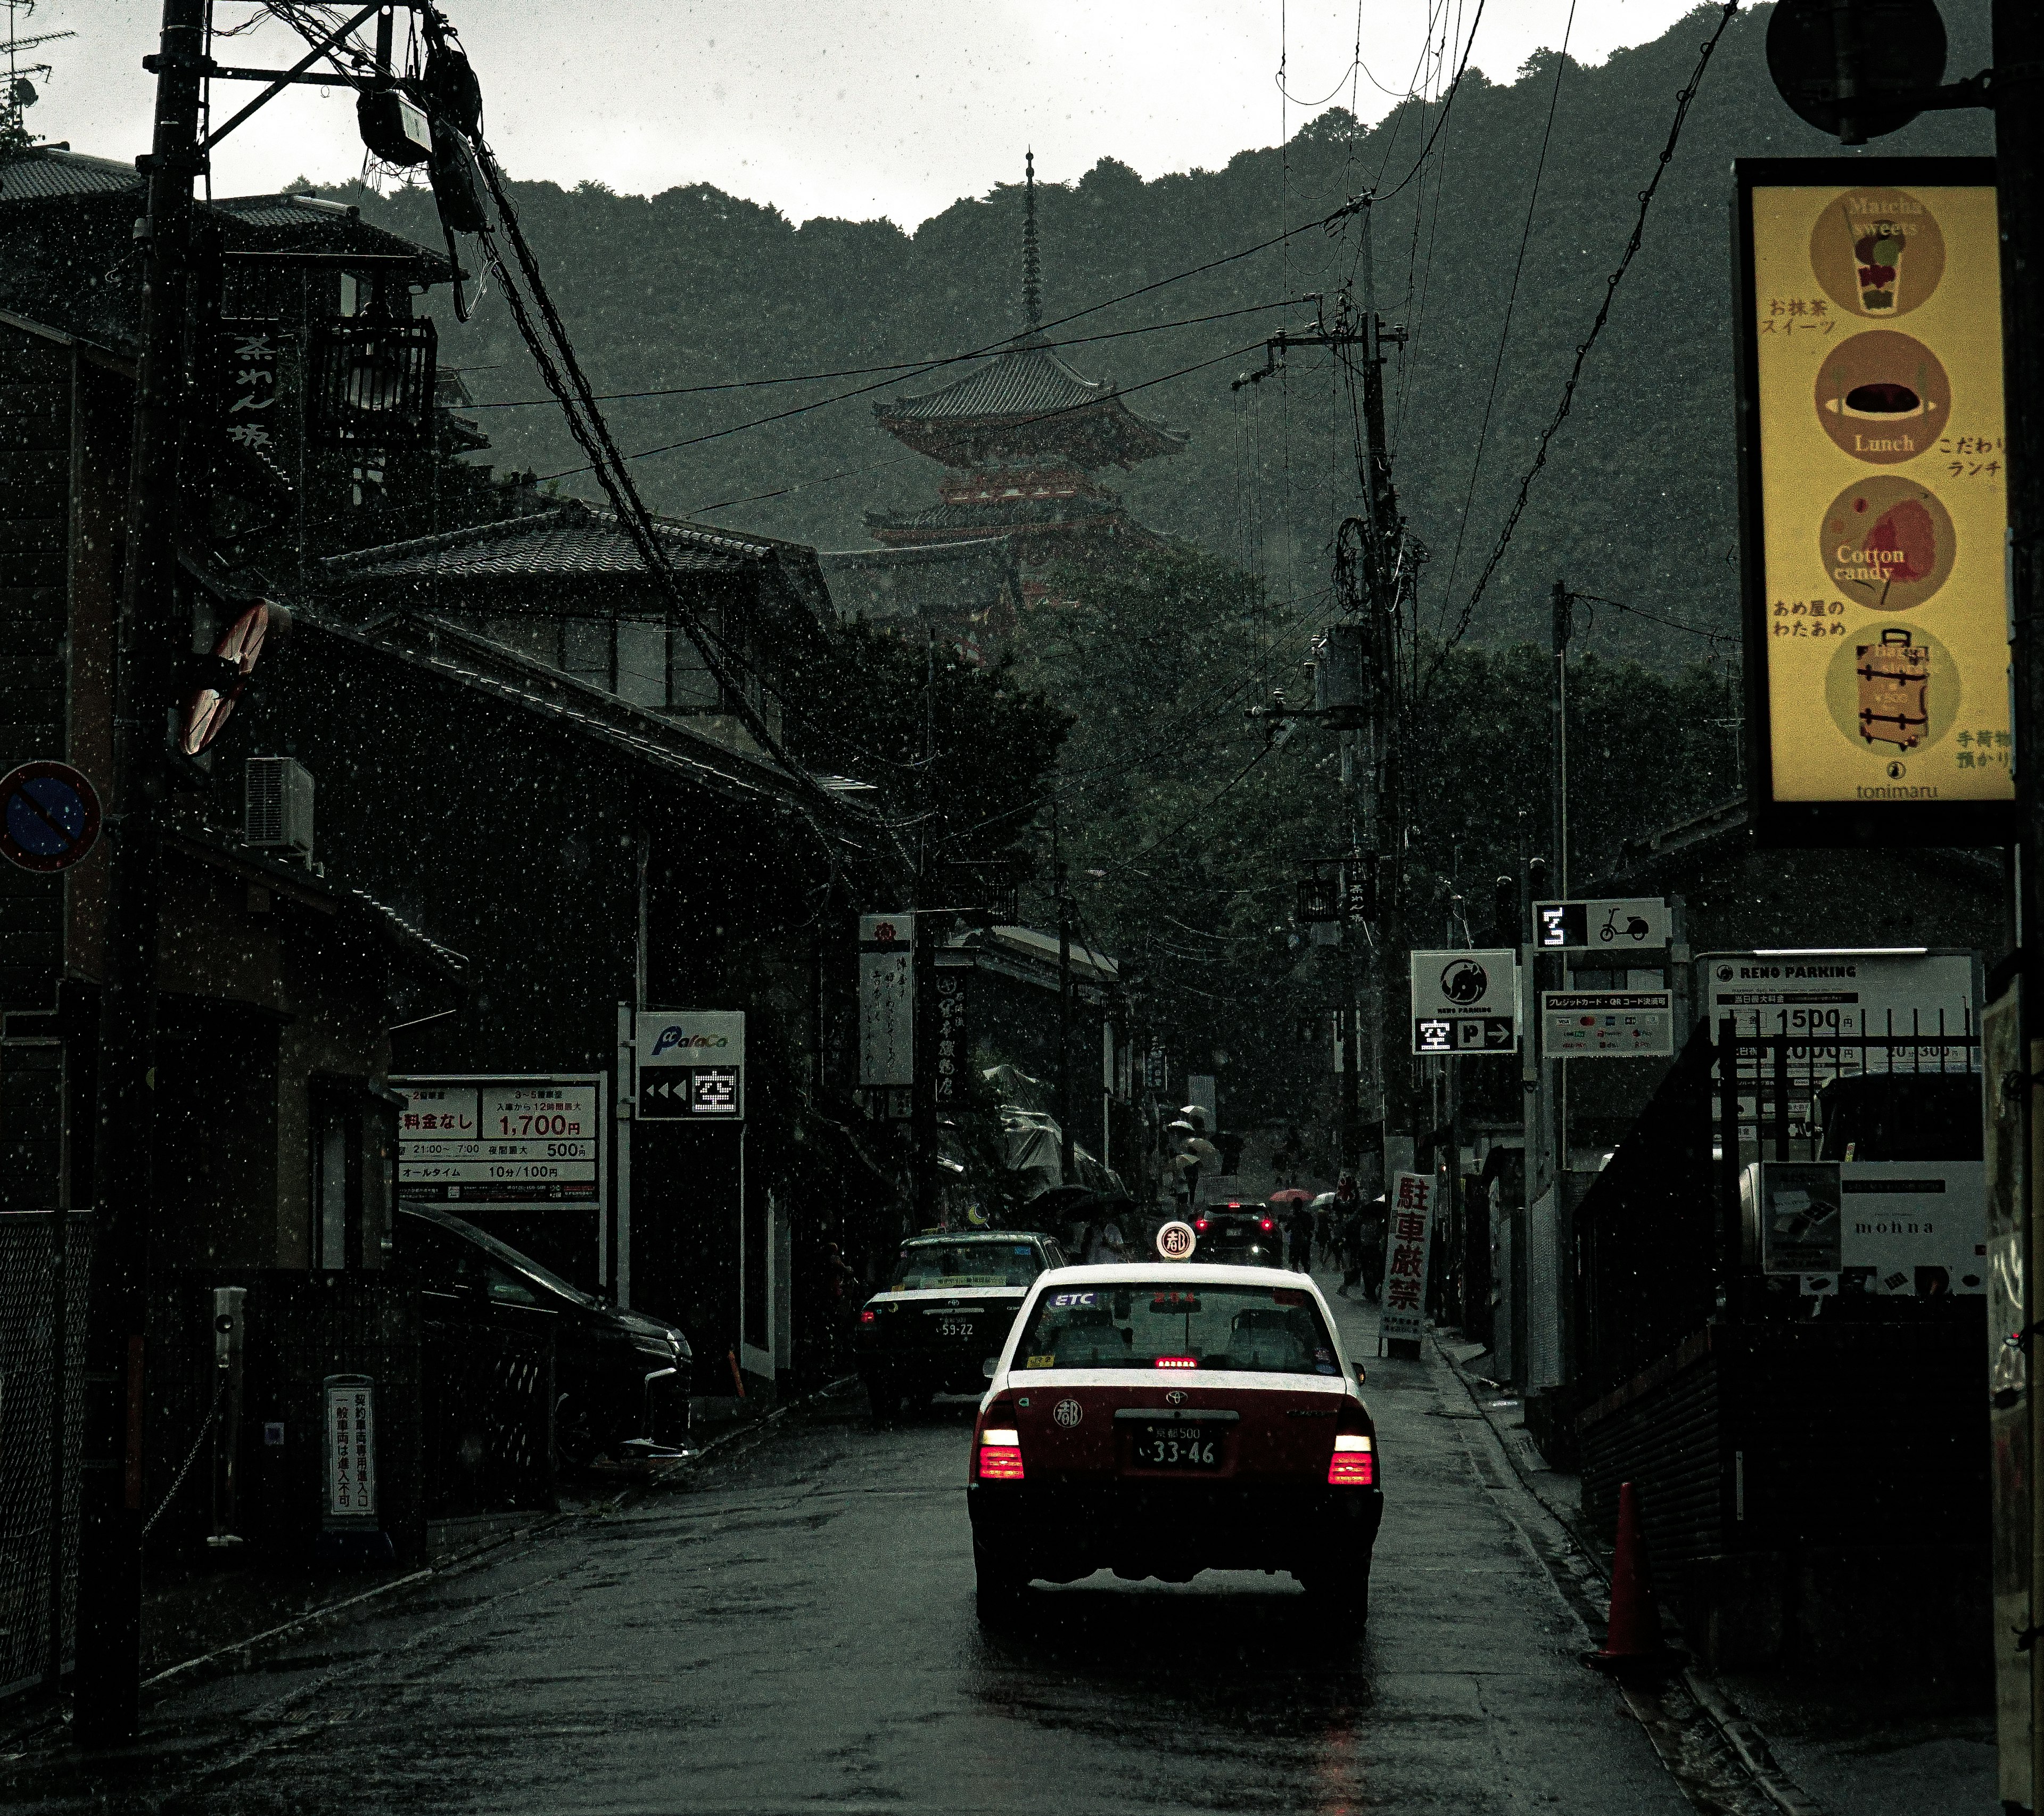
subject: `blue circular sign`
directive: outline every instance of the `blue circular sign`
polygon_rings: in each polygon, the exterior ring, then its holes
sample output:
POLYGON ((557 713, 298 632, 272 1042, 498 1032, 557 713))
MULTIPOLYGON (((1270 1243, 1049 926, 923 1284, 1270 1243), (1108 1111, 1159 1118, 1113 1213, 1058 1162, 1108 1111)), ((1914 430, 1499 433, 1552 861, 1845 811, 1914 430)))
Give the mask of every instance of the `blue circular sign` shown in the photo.
POLYGON ((0 854, 21 868, 39 872, 60 871, 86 856, 96 842, 101 826, 101 810, 97 794, 84 775, 70 765, 53 760, 23 764, 0 779, 0 854))

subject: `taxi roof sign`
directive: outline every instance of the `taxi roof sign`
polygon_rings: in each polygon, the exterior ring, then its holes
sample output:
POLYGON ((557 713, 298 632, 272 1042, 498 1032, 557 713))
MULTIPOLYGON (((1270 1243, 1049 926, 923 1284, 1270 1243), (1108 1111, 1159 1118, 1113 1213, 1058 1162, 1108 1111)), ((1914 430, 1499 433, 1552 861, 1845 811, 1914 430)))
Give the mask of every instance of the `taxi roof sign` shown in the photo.
POLYGON ((1197 1234, 1190 1225, 1181 1220, 1174 1220, 1161 1225, 1155 1241, 1160 1256, 1167 1260, 1182 1261, 1190 1258, 1197 1245, 1197 1234))

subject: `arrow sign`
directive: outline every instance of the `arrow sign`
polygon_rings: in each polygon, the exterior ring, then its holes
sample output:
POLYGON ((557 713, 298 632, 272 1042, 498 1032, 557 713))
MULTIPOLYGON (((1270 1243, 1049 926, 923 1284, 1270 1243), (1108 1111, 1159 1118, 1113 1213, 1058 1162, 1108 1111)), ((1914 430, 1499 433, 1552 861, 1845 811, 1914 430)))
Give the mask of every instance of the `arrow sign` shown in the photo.
POLYGON ((60 871, 80 860, 94 847, 101 825, 101 808, 95 790, 79 770, 59 761, 36 761, 21 765, 0 779, 0 854, 21 868, 43 873, 60 871))

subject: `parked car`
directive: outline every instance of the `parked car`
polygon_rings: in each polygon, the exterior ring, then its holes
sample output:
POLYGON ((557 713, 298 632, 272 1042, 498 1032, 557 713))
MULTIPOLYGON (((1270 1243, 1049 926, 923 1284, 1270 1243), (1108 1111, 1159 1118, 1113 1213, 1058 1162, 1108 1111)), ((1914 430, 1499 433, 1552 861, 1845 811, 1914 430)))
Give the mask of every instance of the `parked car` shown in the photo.
POLYGON ((401 1203, 395 1225, 395 1260, 417 1277, 431 1311, 435 1301, 473 1316, 551 1314, 555 1343, 555 1451, 563 1466, 579 1468, 636 1438, 665 1447, 686 1443, 693 1356, 686 1334, 675 1326, 642 1313, 619 1308, 576 1287, 538 1262, 459 1217, 434 1207, 401 1203))
POLYGON ((903 1243, 886 1285, 862 1306, 856 1330, 857 1367, 877 1422, 885 1422, 901 1406, 920 1411, 937 1391, 979 1394, 984 1387, 986 1364, 1000 1352, 1029 1286, 1045 1269, 1063 1264, 1064 1256, 1055 1241, 1035 1231, 969 1231, 912 1237, 903 1243))

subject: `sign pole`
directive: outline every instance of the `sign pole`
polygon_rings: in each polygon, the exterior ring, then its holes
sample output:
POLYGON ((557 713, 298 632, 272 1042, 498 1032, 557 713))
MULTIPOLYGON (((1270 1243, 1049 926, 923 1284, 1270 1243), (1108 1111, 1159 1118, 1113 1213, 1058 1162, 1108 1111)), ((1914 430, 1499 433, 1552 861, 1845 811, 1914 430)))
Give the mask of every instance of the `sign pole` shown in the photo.
POLYGON ((167 780, 163 747, 178 657, 173 600, 179 523, 178 420, 183 406, 182 367, 202 77, 207 48, 207 0, 163 0, 144 246, 145 252, 123 590, 117 634, 112 856, 104 946, 93 1276, 87 1341, 76 1651, 75 1731, 86 1745, 122 1745, 138 1734, 144 1433, 144 1352, 154 1206, 155 1108, 153 1096, 158 891, 154 814, 167 780))
MULTIPOLYGON (((2000 229, 2007 472, 2008 615, 2018 814, 2016 857, 2017 929, 2026 972, 2021 996, 2028 1086, 2028 1208, 2022 1225, 2027 1322, 2033 1333, 2040 1313, 2038 1269, 2044 1260, 2044 1198, 2034 1156, 2044 1098, 2036 1081, 2044 1066, 2044 988, 2041 988, 2038 936, 2044 926, 2044 878, 2038 859, 2044 846, 2044 643, 2038 631, 2044 609, 2044 300, 2036 293, 2041 265, 2034 229, 2034 207, 2044 193, 2044 13, 2028 0, 1994 0, 1992 13, 1997 209, 2000 229)), ((2031 1807, 2044 1809, 2044 1676, 2031 1652, 2031 1807)), ((2033 1485, 2030 1496, 2030 1627, 2044 1622, 2044 1495, 2033 1485)), ((2029 1458, 2044 1456, 2044 1396, 2037 1388, 2043 1350, 2033 1338, 2028 1349, 2029 1458)))

